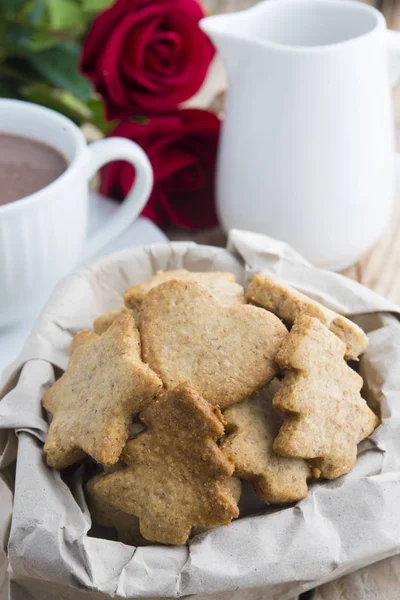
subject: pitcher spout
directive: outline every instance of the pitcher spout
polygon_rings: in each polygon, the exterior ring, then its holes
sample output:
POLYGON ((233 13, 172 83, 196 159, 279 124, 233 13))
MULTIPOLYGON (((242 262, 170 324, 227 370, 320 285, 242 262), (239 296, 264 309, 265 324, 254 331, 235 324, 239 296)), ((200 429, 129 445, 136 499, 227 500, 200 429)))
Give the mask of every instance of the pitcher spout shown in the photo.
POLYGON ((238 13, 217 15, 206 17, 200 20, 199 26, 211 40, 220 54, 228 69, 236 63, 236 57, 238 50, 238 46, 241 46, 241 52, 243 52, 243 46, 242 42, 247 39, 243 31, 244 25, 244 15, 246 11, 238 13))

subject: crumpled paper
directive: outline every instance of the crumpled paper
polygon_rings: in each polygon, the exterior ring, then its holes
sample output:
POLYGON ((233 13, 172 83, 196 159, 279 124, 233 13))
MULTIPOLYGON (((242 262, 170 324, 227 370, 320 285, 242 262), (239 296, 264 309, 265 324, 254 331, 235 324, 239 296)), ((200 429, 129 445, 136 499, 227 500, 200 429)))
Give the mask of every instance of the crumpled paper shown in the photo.
POLYGON ((315 269, 286 245, 261 235, 234 230, 230 234, 227 250, 183 242, 157 245, 120 252, 74 273, 61 282, 52 295, 30 336, 20 357, 7 371, 0 404, 0 541, 8 535, 10 489, 15 488, 12 522, 8 543, 12 600, 96 600, 102 598, 177 598, 190 596, 200 600, 253 600, 287 598, 376 561, 400 552, 400 341, 399 308, 359 284, 336 274, 315 269), (244 285, 257 270, 274 274, 332 308, 356 318, 369 335, 369 345, 361 360, 360 368, 365 381, 365 395, 372 405, 380 404, 383 422, 371 438, 360 444, 357 465, 351 473, 332 482, 322 481, 311 483, 308 497, 294 506, 270 508, 258 502, 250 503, 246 494, 241 518, 228 527, 221 527, 195 537, 188 545, 173 547, 150 546, 138 548, 88 536, 91 521, 78 475, 68 487, 58 472, 45 466, 42 450, 48 424, 39 404, 43 393, 54 382, 54 368, 66 369, 70 339, 81 328, 90 328, 94 318, 103 312, 121 305, 124 288, 149 278, 156 269, 231 270, 244 285), (12 466, 17 455, 16 473, 12 466))

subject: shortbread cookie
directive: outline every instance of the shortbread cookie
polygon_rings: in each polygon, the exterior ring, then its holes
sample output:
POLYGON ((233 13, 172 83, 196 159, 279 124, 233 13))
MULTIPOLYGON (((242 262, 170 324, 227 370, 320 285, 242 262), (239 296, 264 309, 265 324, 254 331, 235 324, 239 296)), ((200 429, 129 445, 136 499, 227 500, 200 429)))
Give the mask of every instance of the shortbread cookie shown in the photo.
POLYGON ((279 365, 287 371, 282 382, 280 389, 274 397, 273 403, 276 408, 284 412, 284 422, 274 442, 274 450, 284 456, 310 458, 315 470, 314 474, 330 479, 336 478, 350 471, 355 465, 357 454, 357 444, 373 432, 379 421, 360 394, 363 380, 344 360, 345 346, 341 340, 331 332, 317 319, 303 315, 297 318, 291 331, 278 352, 276 359, 279 365))
POLYGON ((274 277, 268 275, 256 274, 250 283, 246 293, 246 299, 250 302, 271 311, 291 325, 301 314, 316 318, 342 340, 346 347, 346 358, 356 360, 365 349, 369 340, 363 330, 350 320, 315 301, 274 277))
POLYGON ((273 443, 283 421, 282 416, 272 407, 272 397, 279 387, 279 383, 275 380, 257 395, 227 409, 223 414, 227 422, 226 429, 227 434, 221 446, 224 453, 233 460, 235 467, 235 475, 242 479, 251 481, 255 494, 267 503, 280 503, 293 502, 305 497, 308 491, 307 479, 311 477, 311 472, 309 467, 303 459, 282 457, 274 452, 273 443))
POLYGON ((238 508, 227 483, 233 471, 233 463, 226 458, 215 441, 222 436, 224 431, 222 417, 219 411, 204 400, 193 386, 183 385, 163 395, 139 415, 148 428, 135 439, 128 441, 122 455, 122 460, 127 464, 125 468, 102 476, 93 483, 93 490, 95 494, 118 509, 139 517, 141 534, 148 540, 169 544, 182 544, 186 542, 193 527, 213 527, 230 523, 233 518, 238 516, 238 508))
POLYGON ((139 520, 137 516, 128 514, 115 508, 111 505, 96 495, 94 491, 95 482, 102 476, 98 475, 90 479, 86 486, 86 497, 93 521, 99 525, 106 527, 113 528, 117 531, 118 540, 128 545, 141 546, 150 544, 150 542, 144 539, 140 533, 139 524, 139 520))
POLYGON ((171 280, 190 281, 198 282, 217 298, 222 304, 245 304, 244 288, 236 282, 236 278, 232 273, 224 272, 193 272, 183 269, 164 272, 160 271, 148 281, 131 287, 127 289, 124 295, 125 304, 129 309, 139 310, 143 300, 147 293, 156 286, 171 280))
POLYGON ((233 498, 238 505, 241 497, 242 489, 242 487, 241 481, 238 477, 234 476, 233 476, 228 479, 227 483, 227 487, 231 490, 233 498))
POLYGON ((162 386, 160 379, 141 359, 140 339, 133 317, 122 313, 114 322, 104 335, 99 337, 94 332, 82 331, 74 337, 71 346, 71 356, 68 368, 64 374, 45 394, 42 401, 43 406, 53 417, 47 435, 44 449, 48 465, 60 469, 72 464, 87 454, 100 463, 110 465, 117 462, 127 438, 132 415, 143 409, 156 397, 162 386))
MULTIPOLYGON (((93 521, 99 525, 115 529, 117 533, 118 540, 125 544, 135 546, 144 546, 154 544, 141 535, 139 525, 139 519, 137 516, 128 514, 115 508, 110 504, 96 495, 94 492, 94 486, 99 477, 99 475, 92 478, 86 485, 86 496, 93 521)), ((234 500, 238 505, 241 495, 242 487, 240 479, 236 477, 230 477, 227 481, 227 487, 231 490, 234 500)), ((191 532, 190 537, 203 533, 210 530, 210 528, 202 527, 194 527, 191 532)))
MULTIPOLYGON (((239 504, 242 492, 242 485, 241 481, 238 477, 232 476, 227 481, 227 487, 229 488, 236 503, 239 504)), ((191 538, 197 535, 208 531, 215 528, 203 527, 193 527, 191 532, 190 537, 191 538)))
MULTIPOLYGON (((94 522, 105 527, 111 527, 117 530, 118 540, 126 544, 138 546, 149 545, 153 543, 145 539, 140 533, 138 517, 123 512, 115 508, 104 500, 99 498, 94 492, 94 484, 102 475, 96 475, 89 480, 85 487, 87 502, 94 522)), ((236 503, 239 504, 242 491, 242 485, 241 481, 238 477, 230 476, 226 483, 236 503)), ((109 473, 114 472, 120 469, 124 466, 121 461, 112 466, 104 467, 104 473, 109 473)), ((191 532, 190 537, 210 530, 210 528, 202 527, 194 527, 191 532)), ((141 431, 136 434, 135 437, 147 429, 143 425, 141 431)))
POLYGON ((237 305, 225 306, 197 282, 170 281, 156 287, 147 294, 142 305, 140 325, 142 341, 143 358, 160 377, 168 390, 181 383, 188 382, 196 385, 205 399, 223 409, 243 400, 255 391, 271 381, 277 372, 275 356, 288 331, 275 315, 260 308, 248 305, 237 305))
POLYGON ((139 321, 139 316, 140 312, 133 310, 124 306, 122 307, 102 314, 94 320, 93 324, 93 328, 94 332, 98 335, 102 335, 111 325, 121 313, 130 314, 134 318, 136 323, 140 322, 139 321))

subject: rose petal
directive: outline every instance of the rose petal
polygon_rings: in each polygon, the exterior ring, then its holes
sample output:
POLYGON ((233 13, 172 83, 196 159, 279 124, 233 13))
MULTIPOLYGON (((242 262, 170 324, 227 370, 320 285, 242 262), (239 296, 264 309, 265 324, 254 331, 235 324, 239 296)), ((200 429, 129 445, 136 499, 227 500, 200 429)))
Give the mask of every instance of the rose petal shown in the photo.
POLYGON ((98 68, 104 87, 109 99, 118 106, 123 107, 129 102, 128 91, 123 85, 120 78, 119 67, 119 60, 126 37, 134 24, 137 23, 138 16, 134 14, 130 14, 113 29, 112 33, 105 44, 104 50, 99 59, 98 68))
POLYGON ((130 66, 134 69, 142 70, 148 45, 154 36, 157 29, 162 21, 162 17, 157 17, 159 18, 147 19, 129 32, 125 44, 123 58, 127 60, 130 66))
POLYGON ((92 80, 98 92, 104 97, 108 118, 119 117, 144 111, 148 113, 168 112, 192 96, 201 86, 214 52, 213 46, 198 26, 198 21, 205 15, 197 0, 117 0, 114 5, 105 11, 95 19, 83 48, 82 69, 92 80))
MULTIPOLYGON (((211 227, 217 224, 214 195, 215 166, 218 135, 220 124, 218 118, 212 113, 196 109, 191 109, 172 114, 152 118, 145 126, 128 120, 117 126, 112 135, 124 136, 137 142, 147 153, 154 171, 154 188, 143 213, 159 224, 171 223, 183 227, 194 228, 211 227)), ((107 166, 102 173, 102 189, 116 190, 119 195, 128 193, 134 179, 134 170, 130 164, 118 162, 107 166)))
POLYGON ((100 52, 104 49, 104 42, 108 35, 127 11, 128 7, 126 2, 119 1, 108 9, 101 13, 94 19, 90 30, 84 44, 81 62, 81 67, 84 73, 89 74, 95 67, 96 61, 100 52))
POLYGON ((144 65, 147 71, 159 74, 163 74, 165 76, 173 72, 176 66, 176 62, 183 47, 182 41, 179 35, 175 32, 167 32, 157 31, 152 37, 150 46, 147 51, 145 63, 144 65))

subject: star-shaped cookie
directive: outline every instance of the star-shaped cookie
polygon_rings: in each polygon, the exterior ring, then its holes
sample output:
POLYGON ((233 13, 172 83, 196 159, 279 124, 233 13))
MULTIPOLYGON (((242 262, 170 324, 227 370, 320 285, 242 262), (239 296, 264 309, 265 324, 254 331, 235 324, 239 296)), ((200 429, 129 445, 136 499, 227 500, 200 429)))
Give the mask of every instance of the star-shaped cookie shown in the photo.
POLYGON ((278 370, 275 361, 275 355, 288 332, 280 320, 273 314, 260 308, 248 305, 223 305, 201 285, 195 282, 169 281, 156 287, 145 296, 142 305, 140 325, 144 359, 161 378, 167 389, 172 389, 177 385, 187 381, 197 386, 206 400, 222 409, 241 401, 272 380, 278 370))
POLYGON ((235 475, 242 479, 251 481, 255 494, 266 502, 271 503, 293 502, 305 497, 308 491, 307 479, 311 477, 310 468, 304 460, 300 459, 283 457, 274 452, 273 443, 283 421, 282 416, 272 407, 272 397, 279 387, 279 382, 275 379, 269 386, 265 388, 258 394, 238 404, 227 409, 224 413, 227 434, 221 445, 223 452, 232 459, 235 465, 235 475))
POLYGON ((186 384, 162 395, 144 411, 139 416, 148 429, 126 444, 121 458, 127 467, 101 476, 93 485, 93 493, 120 510, 139 517, 141 534, 148 540, 169 544, 182 544, 187 540, 193 527, 212 527, 230 523, 233 518, 238 516, 238 508, 227 482, 233 471, 233 463, 226 458, 215 441, 223 435, 224 430, 221 413, 203 399, 194 387, 186 384))
POLYGON ((160 379, 141 359, 140 338, 133 318, 126 314, 121 314, 101 337, 92 332, 82 331, 75 336, 71 344, 71 354, 69 366, 63 375, 45 394, 42 401, 43 406, 53 417, 47 435, 44 449, 48 465, 60 469, 72 464, 87 454, 97 461, 105 465, 111 465, 117 462, 127 438, 132 415, 143 409, 156 397, 162 386, 160 379))
POLYGON ((350 471, 355 466, 357 455, 357 444, 373 432, 379 421, 360 394, 363 380, 354 370, 349 367, 344 359, 346 348, 343 342, 317 319, 303 315, 296 320, 289 334, 278 352, 276 359, 281 368, 287 370, 280 388, 274 397, 273 405, 284 413, 284 422, 274 442, 274 450, 283 456, 311 459, 311 463, 314 467, 314 475, 334 479, 350 471))

